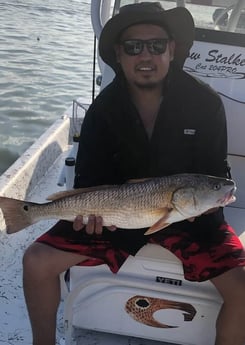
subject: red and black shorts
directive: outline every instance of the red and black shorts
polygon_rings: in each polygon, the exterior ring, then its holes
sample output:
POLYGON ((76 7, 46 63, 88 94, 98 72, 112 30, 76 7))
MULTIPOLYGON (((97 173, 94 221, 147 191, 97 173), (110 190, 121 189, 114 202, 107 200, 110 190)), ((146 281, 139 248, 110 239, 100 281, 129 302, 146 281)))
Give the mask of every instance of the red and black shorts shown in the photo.
POLYGON ((84 231, 74 231, 72 227, 72 223, 65 221, 59 221, 54 227, 37 239, 37 242, 49 245, 60 250, 71 252, 90 258, 82 262, 81 265, 92 266, 103 264, 107 264, 112 272, 115 273, 119 270, 129 255, 135 255, 140 248, 148 242, 160 245, 169 250, 181 260, 183 266, 185 278, 192 281, 203 281, 211 279, 223 273, 232 268, 240 266, 245 266, 245 252, 242 244, 232 227, 224 222, 214 229, 209 229, 199 232, 197 226, 187 221, 182 223, 180 227, 174 225, 153 235, 149 236, 144 235, 145 230, 123 230, 119 229, 114 232, 105 229, 102 235, 89 235, 84 231))

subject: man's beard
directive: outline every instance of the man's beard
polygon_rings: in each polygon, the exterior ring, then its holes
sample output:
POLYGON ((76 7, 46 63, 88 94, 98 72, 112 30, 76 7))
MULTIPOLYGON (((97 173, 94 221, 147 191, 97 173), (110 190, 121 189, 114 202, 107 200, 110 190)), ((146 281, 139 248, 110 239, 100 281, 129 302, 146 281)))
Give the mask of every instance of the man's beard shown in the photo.
POLYGON ((136 87, 139 87, 137 88, 144 90, 142 89, 148 90, 152 90, 159 87, 159 82, 150 82, 140 83, 136 81, 134 83, 136 87))

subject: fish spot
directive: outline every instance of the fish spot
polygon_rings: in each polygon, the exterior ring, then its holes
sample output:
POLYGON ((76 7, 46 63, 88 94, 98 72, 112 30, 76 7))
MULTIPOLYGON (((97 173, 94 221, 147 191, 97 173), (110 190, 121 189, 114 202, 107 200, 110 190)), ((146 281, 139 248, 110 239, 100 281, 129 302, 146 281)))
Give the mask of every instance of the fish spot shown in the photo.
POLYGON ((23 209, 26 211, 30 210, 29 209, 28 205, 24 205, 23 209))

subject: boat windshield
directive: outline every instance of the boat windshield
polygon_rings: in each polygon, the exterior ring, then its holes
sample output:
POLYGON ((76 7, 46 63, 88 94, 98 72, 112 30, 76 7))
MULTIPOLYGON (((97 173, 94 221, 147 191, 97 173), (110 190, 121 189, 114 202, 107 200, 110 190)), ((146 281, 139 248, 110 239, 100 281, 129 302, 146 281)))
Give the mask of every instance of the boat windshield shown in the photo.
MULTIPOLYGON (((194 19, 196 28, 206 29, 227 32, 239 33, 245 35, 245 0, 176 0, 178 1, 170 0, 162 0, 158 1, 161 3, 164 9, 169 9, 178 6, 184 6, 191 12, 194 19)), ((115 11, 117 11, 120 6, 142 1, 122 0, 120 1, 116 1, 116 6, 115 11)))

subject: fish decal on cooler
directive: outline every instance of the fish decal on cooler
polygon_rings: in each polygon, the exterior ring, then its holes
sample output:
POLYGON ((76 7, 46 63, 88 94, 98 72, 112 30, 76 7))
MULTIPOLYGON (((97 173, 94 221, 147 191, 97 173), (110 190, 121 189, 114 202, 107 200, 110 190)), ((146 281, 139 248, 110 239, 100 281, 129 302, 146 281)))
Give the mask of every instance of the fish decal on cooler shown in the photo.
POLYGON ((144 296, 137 295, 130 298, 126 303, 125 308, 128 314, 136 321, 152 327, 161 328, 175 328, 179 326, 174 326, 165 324, 158 321, 154 318, 154 313, 162 309, 175 309, 183 311, 184 321, 192 321, 195 315, 196 315, 196 311, 194 307, 190 304, 181 302, 162 299, 144 296))

